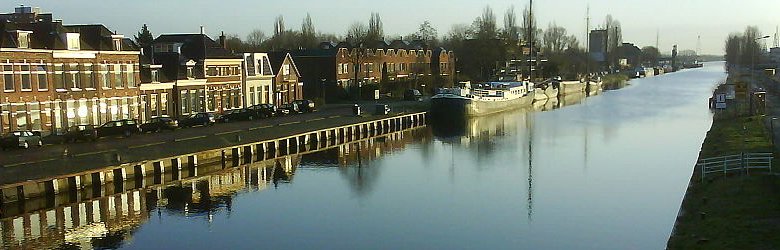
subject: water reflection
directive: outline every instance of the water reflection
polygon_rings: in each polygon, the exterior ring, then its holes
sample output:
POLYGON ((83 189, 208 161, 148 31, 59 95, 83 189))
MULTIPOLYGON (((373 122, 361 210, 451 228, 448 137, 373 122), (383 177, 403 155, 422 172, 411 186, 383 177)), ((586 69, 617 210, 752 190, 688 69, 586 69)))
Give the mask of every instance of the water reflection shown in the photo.
MULTIPOLYGON (((132 241, 133 234, 153 216, 160 220, 173 215, 213 223, 215 214, 225 213, 229 216, 233 209, 235 196, 243 192, 257 192, 292 183, 297 170, 302 164, 309 168, 338 168, 346 180, 350 182, 354 192, 359 195, 369 192, 373 183, 378 179, 380 169, 370 163, 388 153, 403 149, 412 141, 430 134, 426 128, 391 133, 350 143, 343 144, 309 154, 291 155, 220 170, 215 173, 161 185, 159 180, 142 180, 139 188, 103 197, 87 198, 95 195, 86 191, 75 193, 65 193, 43 199, 26 201, 13 204, 2 204, 4 213, 0 219, 0 247, 5 248, 44 249, 73 248, 89 249, 96 248, 119 248, 132 241), (10 210, 20 211, 9 215, 10 210)), ((109 193, 110 185, 96 188, 97 194, 109 193)), ((216 164, 199 167, 201 171, 222 167, 216 164)), ((127 184, 134 187, 139 183, 127 184)))

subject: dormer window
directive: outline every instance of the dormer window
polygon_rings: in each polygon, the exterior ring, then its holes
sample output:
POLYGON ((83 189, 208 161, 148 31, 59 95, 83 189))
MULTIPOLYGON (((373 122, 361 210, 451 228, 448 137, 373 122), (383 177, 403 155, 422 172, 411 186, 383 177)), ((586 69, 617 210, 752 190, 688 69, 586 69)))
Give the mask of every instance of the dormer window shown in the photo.
POLYGON ((31 31, 26 31, 18 30, 17 32, 16 30, 18 48, 30 48, 30 37, 31 31))
POLYGON ((66 33, 66 37, 67 49, 70 50, 80 50, 80 34, 78 33, 66 33))
POLYGON ((185 63, 186 65, 186 75, 188 79, 195 79, 194 70, 193 71, 195 64, 196 66, 196 62, 192 60, 190 60, 185 63))
POLYGON ((122 49, 122 41, 124 38, 124 36, 122 35, 111 35, 112 42, 114 50, 117 51, 121 51, 122 49))

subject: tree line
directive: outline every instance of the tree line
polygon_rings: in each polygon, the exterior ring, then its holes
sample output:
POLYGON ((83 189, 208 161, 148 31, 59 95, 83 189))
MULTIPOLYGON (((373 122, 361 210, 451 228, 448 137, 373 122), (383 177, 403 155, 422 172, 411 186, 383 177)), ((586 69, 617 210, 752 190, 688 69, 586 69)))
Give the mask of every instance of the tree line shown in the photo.
MULTIPOLYGON (((237 51, 270 51, 281 50, 314 49, 323 41, 345 41, 354 43, 370 41, 421 40, 431 48, 442 47, 455 52, 457 59, 458 80, 488 80, 502 64, 508 60, 518 60, 527 58, 529 53, 548 59, 538 77, 563 76, 567 78, 576 78, 585 72, 589 57, 586 49, 575 35, 569 34, 567 29, 552 22, 543 29, 539 26, 528 6, 523 9, 519 18, 513 7, 507 9, 503 15, 503 27, 499 27, 497 17, 490 6, 486 6, 478 17, 470 24, 454 24, 449 31, 441 36, 431 22, 426 20, 410 33, 405 35, 389 35, 384 32, 383 22, 379 13, 370 13, 367 22, 355 21, 341 34, 318 32, 310 15, 306 15, 299 29, 288 28, 283 16, 277 16, 273 24, 273 33, 268 35, 259 28, 254 29, 243 38, 237 34, 226 34, 226 44, 229 49, 237 51)), ((618 60, 616 50, 622 43, 622 30, 619 22, 608 14, 602 28, 608 31, 607 47, 609 65, 615 65, 618 60)), ((136 37, 136 41, 140 44, 151 42, 151 34, 145 24, 136 37)), ((648 54, 647 58, 657 58, 659 54, 657 48, 648 47, 641 49, 648 54)))
POLYGON ((756 26, 749 26, 741 33, 731 33, 725 41, 725 59, 728 65, 736 65, 747 66, 759 62, 762 49, 761 39, 764 38, 756 26))

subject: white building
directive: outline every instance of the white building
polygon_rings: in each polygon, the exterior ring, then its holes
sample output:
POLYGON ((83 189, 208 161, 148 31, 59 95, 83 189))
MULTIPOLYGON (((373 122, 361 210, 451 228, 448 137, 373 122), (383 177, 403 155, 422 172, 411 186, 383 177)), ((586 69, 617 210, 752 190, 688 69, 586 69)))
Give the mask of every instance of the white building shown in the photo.
POLYGON ((269 58, 267 53, 244 53, 244 80, 242 83, 243 95, 245 107, 266 103, 273 103, 273 81, 274 75, 271 67, 269 58))

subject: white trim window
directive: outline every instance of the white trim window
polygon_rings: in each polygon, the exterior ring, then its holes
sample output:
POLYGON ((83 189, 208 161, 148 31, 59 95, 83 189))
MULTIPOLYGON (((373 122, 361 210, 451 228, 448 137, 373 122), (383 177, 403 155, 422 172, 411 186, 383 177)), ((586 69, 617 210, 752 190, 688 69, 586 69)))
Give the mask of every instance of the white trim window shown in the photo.
POLYGON ((12 64, 3 64, 2 67, 2 71, 4 83, 4 92, 13 92, 15 89, 13 66, 12 64))
POLYGON ((37 64, 33 66, 35 69, 36 78, 37 86, 38 91, 44 91, 48 90, 47 64, 37 64))
POLYGON ((57 91, 65 91, 65 86, 64 65, 62 64, 55 64, 54 67, 54 86, 57 91))
POLYGON ((135 73, 135 65, 131 64, 126 64, 128 65, 125 65, 126 70, 125 77, 126 75, 127 86, 128 88, 132 88, 136 87, 135 78, 134 71, 135 73))
POLYGON ((66 86, 70 88, 71 90, 75 91, 79 91, 82 89, 81 82, 81 78, 79 70, 79 64, 75 63, 73 64, 68 64, 67 66, 67 70, 65 73, 66 86))
POLYGON ((68 50, 80 50, 80 34, 78 33, 66 33, 66 38, 67 46, 68 50))
POLYGON ((152 83, 159 83, 159 74, 158 69, 152 69, 150 79, 152 83))
POLYGON ((32 91, 32 83, 30 65, 28 64, 23 64, 19 65, 19 72, 21 83, 21 90, 24 91, 32 91))
POLYGON ((125 87, 122 77, 122 71, 124 71, 125 65, 116 64, 112 64, 112 69, 114 85, 117 89, 121 89, 125 87))
POLYGON ((109 79, 109 66, 105 64, 100 64, 99 67, 99 71, 101 86, 104 89, 111 89, 112 87, 111 83, 109 79))

